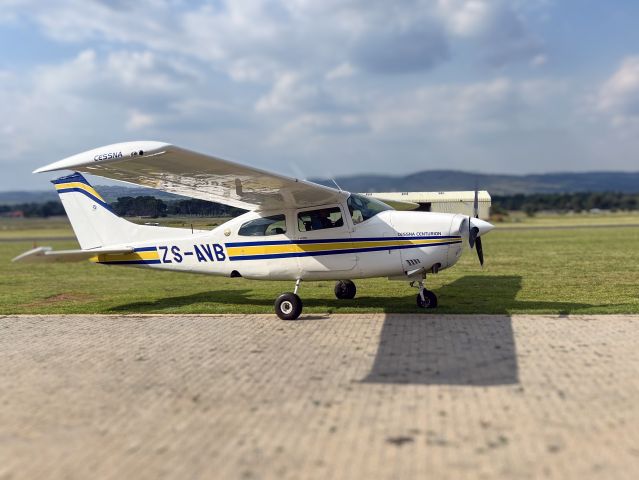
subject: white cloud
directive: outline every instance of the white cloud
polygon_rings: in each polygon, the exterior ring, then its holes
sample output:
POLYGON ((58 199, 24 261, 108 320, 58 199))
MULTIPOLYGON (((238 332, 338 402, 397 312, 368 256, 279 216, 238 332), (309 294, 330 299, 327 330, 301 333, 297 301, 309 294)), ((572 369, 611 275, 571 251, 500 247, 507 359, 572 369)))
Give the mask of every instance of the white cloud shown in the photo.
POLYGON ((51 151, 69 145, 97 145, 125 138, 128 130, 147 128, 173 117, 179 122, 183 115, 175 115, 173 107, 181 98, 197 93, 199 79, 180 61, 172 62, 169 57, 158 58, 156 54, 149 52, 114 51, 102 56, 92 49, 86 49, 69 61, 57 64, 40 66, 18 77, 14 75, 0 75, 0 116, 11 119, 11 131, 0 133, 5 159, 12 161, 46 151, 49 156, 51 151))
POLYGON ((531 59, 530 64, 533 67, 540 67, 546 64, 548 60, 547 56, 543 54, 538 54, 531 59))
POLYGON ((599 91, 596 103, 597 109, 611 118, 614 125, 620 126, 639 125, 639 56, 632 56, 624 59, 620 67, 602 86, 599 91))
POLYGON ((133 49, 167 53, 208 62, 234 79, 272 82, 274 67, 280 71, 326 72, 338 64, 362 65, 378 73, 398 73, 432 68, 447 60, 450 41, 455 38, 470 40, 472 45, 480 45, 480 56, 505 63, 527 59, 539 53, 539 46, 526 28, 526 21, 518 6, 519 0, 411 0, 404 3, 364 0, 314 2, 305 0, 289 1, 239 1, 223 0, 214 4, 189 3, 164 0, 142 0, 135 2, 89 2, 82 0, 47 1, 25 0, 6 5, 6 15, 32 17, 52 39, 68 43, 104 42, 133 49))
POLYGON ((429 132, 443 138, 451 139, 460 135, 477 134, 499 131, 505 132, 519 129, 523 130, 535 127, 540 110, 547 108, 562 90, 562 85, 545 80, 517 82, 503 77, 486 82, 480 82, 471 84, 427 86, 375 101, 377 106, 370 114, 370 123, 376 133, 418 131, 429 132))
POLYGON ((340 64, 326 73, 325 78, 328 80, 334 80, 338 79, 351 77, 355 74, 356 70, 350 63, 346 62, 340 64))
POLYGON ((484 33, 489 28, 490 24, 491 18, 498 2, 492 2, 481 0, 438 0, 437 4, 440 14, 450 31, 457 35, 464 37, 472 37, 484 33))
POLYGON ((155 123, 154 117, 148 114, 143 113, 136 110, 131 110, 128 115, 128 119, 126 123, 126 128, 129 130, 138 130, 143 129, 152 125, 155 123))
MULTIPOLYGON (((7 160, 38 163, 43 154, 50 160, 87 148, 140 135, 177 142, 184 139, 185 145, 244 161, 260 161, 275 170, 300 155, 319 170, 331 162, 350 171, 387 168, 389 158, 402 158, 401 166, 406 172, 421 162, 422 150, 459 153, 494 141, 518 149, 523 137, 537 131, 557 131, 581 120, 569 108, 578 94, 569 92, 563 82, 539 76, 548 55, 543 41, 536 37, 530 17, 544 0, 325 0, 188 2, 181 0, 100 1, 70 0, 4 2, 2 16, 11 19, 12 24, 41 29, 38 34, 74 53, 65 60, 0 73, 0 114, 7 120, 0 133, 0 145, 7 160), (347 164, 339 159, 344 155, 353 161, 347 164)), ((633 75, 634 67, 625 65, 597 94, 597 111, 621 122, 633 117, 634 84, 623 79, 633 75)), ((507 148, 496 145, 490 156, 507 148)))
POLYGON ((280 75, 269 93, 263 96, 256 102, 255 109, 257 112, 264 113, 302 111, 314 110, 322 107, 324 93, 317 83, 303 77, 298 74, 289 72, 280 75))
POLYGON ((544 56, 543 51, 543 42, 529 31, 524 13, 525 9, 518 1, 494 0, 437 0, 439 15, 451 34, 472 42, 476 42, 480 47, 479 54, 488 63, 499 67, 518 62, 540 62, 544 56))

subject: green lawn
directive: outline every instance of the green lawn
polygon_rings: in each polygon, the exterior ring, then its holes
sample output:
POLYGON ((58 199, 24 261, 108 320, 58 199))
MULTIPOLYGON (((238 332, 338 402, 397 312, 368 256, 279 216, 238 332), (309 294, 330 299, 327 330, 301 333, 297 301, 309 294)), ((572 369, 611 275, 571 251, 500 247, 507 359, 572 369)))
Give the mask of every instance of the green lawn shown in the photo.
MULTIPOLYGON (((428 277, 427 284, 438 294, 440 306, 436 311, 442 313, 639 313, 639 227, 593 228, 584 227, 568 230, 495 230, 484 238, 485 266, 481 269, 473 252, 466 252, 461 262, 451 269, 428 277)), ((273 301, 279 293, 292 290, 293 282, 265 282, 153 271, 124 267, 95 265, 88 263, 52 265, 11 264, 9 259, 32 247, 32 242, 0 242, 0 314, 27 313, 255 313, 273 312, 273 301)), ((403 282, 374 279, 357 281, 358 297, 350 301, 337 301, 333 294, 333 282, 304 282, 300 292, 306 313, 344 312, 421 312, 415 305, 416 291, 403 282)), ((42 242, 57 249, 78 248, 74 241, 42 242)))
POLYGON ((497 227, 506 227, 510 228, 517 227, 547 227, 597 225, 639 225, 639 212, 612 212, 592 213, 588 212, 576 213, 546 213, 537 215, 533 217, 528 217, 522 212, 512 212, 509 216, 503 218, 503 222, 496 223, 497 227))

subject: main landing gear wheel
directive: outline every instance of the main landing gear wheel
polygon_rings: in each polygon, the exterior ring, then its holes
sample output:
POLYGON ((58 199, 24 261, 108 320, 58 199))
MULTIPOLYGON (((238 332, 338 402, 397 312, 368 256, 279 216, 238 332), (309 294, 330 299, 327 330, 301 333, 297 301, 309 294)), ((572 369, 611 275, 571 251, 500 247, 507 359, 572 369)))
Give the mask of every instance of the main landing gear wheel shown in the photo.
POLYGON ((424 298, 422 300, 422 293, 418 293, 416 299, 417 306, 421 308, 427 308, 432 309, 437 307, 437 296, 431 291, 424 289, 423 294, 424 298))
POLYGON ((354 283, 350 280, 341 280, 336 282, 334 291, 335 295, 338 299, 353 299, 356 294, 356 287, 354 283))
POLYGON ((283 320, 296 320, 301 314, 303 307, 302 301, 298 295, 291 292, 287 292, 278 297, 275 302, 275 311, 278 317, 283 320))

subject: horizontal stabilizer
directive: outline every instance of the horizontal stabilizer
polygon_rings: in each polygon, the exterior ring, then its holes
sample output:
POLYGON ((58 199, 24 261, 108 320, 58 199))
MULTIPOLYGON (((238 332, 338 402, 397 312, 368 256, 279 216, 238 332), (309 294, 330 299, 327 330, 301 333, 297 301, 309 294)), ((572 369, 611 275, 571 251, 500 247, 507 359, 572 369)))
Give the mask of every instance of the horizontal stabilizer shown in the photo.
MULTIPOLYGON (((372 197, 385 203, 398 210, 414 210, 454 214, 458 213, 469 216, 475 216, 474 207, 475 191, 446 191, 444 192, 397 192, 375 193, 364 193, 365 196, 372 197)), ((487 191, 478 191, 478 217, 484 219, 488 219, 490 215, 491 197, 487 191)))
POLYGON ((14 258, 12 262, 33 263, 50 263, 73 262, 83 261, 102 254, 128 254, 133 252, 134 248, 101 248, 89 250, 67 250, 53 251, 51 247, 42 246, 34 248, 14 258))
POLYGON ((404 201, 393 199, 382 198, 374 197, 396 210, 402 211, 409 210, 416 210, 420 208, 420 204, 418 203, 408 201, 404 201))

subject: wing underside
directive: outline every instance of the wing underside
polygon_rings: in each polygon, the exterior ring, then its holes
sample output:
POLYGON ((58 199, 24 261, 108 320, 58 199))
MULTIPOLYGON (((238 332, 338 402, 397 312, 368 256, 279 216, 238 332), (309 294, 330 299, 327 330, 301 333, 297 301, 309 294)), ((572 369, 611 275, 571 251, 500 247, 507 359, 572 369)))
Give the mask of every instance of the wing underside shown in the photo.
POLYGON ((76 155, 38 169, 33 173, 68 169, 194 198, 216 202, 249 210, 264 210, 276 208, 293 208, 339 202, 347 194, 335 189, 265 171, 259 169, 188 150, 169 144, 157 142, 128 142, 103 147, 76 155))

